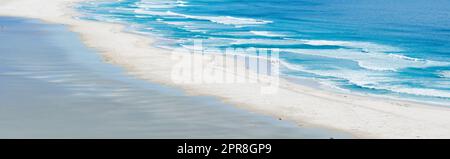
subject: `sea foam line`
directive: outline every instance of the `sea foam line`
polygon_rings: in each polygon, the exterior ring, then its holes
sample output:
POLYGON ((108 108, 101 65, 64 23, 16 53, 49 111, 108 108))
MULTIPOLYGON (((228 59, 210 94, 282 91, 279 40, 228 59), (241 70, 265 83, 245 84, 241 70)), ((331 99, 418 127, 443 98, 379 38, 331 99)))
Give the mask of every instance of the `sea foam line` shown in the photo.
POLYGON ((405 86, 390 85, 388 84, 399 80, 394 78, 386 76, 386 74, 361 70, 315 70, 306 68, 300 65, 292 64, 283 60, 279 63, 283 66, 289 69, 313 74, 325 77, 332 77, 346 80, 350 83, 364 88, 370 89, 381 90, 385 90, 397 93, 401 93, 405 94, 422 96, 435 97, 446 98, 450 98, 450 92, 448 91, 435 89, 425 88, 412 88, 405 86))
POLYGON ((249 32, 255 35, 261 36, 274 37, 284 37, 285 35, 272 32, 266 31, 251 31, 249 32))
POLYGON ((183 7, 187 6, 187 2, 185 1, 179 1, 181 0, 176 1, 158 0, 149 0, 151 1, 145 0, 140 0, 142 1, 138 2, 135 3, 136 7, 147 9, 166 9, 178 7, 183 7))
POLYGON ((229 16, 198 16, 183 14, 177 13, 170 11, 163 12, 159 11, 153 11, 141 9, 137 9, 133 12, 140 14, 146 14, 162 16, 169 16, 182 17, 192 19, 203 20, 207 20, 215 23, 229 25, 234 25, 239 27, 249 25, 258 25, 272 23, 272 21, 261 20, 249 18, 240 18, 229 16))
POLYGON ((283 49, 285 51, 293 53, 309 55, 320 56, 331 58, 349 60, 357 62, 360 67, 371 70, 378 71, 397 71, 401 69, 408 68, 424 68, 438 66, 445 66, 450 65, 450 63, 446 62, 434 61, 430 60, 418 59, 405 56, 401 55, 387 53, 377 52, 364 53, 360 51, 357 51, 349 49, 315 49, 317 50, 309 49, 283 49))
POLYGON ((439 74, 440 77, 446 78, 450 78, 450 71, 440 71, 439 74))
POLYGON ((410 57, 404 55, 391 53, 389 52, 400 52, 401 49, 390 46, 377 44, 368 42, 339 41, 319 40, 286 39, 279 40, 266 39, 237 39, 231 44, 261 44, 272 45, 276 44, 281 45, 299 45, 304 44, 314 46, 333 46, 344 47, 337 49, 283 49, 282 51, 293 53, 317 56, 321 56, 331 58, 349 60, 357 62, 360 67, 371 70, 380 71, 397 71, 406 68, 424 68, 438 66, 446 66, 450 65, 448 62, 428 60, 410 57))

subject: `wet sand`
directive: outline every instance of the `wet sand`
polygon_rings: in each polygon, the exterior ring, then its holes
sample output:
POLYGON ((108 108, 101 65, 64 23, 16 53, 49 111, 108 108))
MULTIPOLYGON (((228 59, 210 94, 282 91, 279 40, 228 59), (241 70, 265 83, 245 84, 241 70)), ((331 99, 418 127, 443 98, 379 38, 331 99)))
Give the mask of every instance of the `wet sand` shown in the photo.
POLYGON ((37 20, 7 17, 0 17, 0 86, 0 138, 331 138, 350 138, 350 134, 320 128, 304 127, 296 123, 254 113, 225 104, 220 100, 214 97, 202 96, 191 96, 177 89, 140 80, 126 74, 121 68, 105 63, 94 50, 86 47, 81 43, 78 35, 67 30, 65 26, 45 23, 37 20))

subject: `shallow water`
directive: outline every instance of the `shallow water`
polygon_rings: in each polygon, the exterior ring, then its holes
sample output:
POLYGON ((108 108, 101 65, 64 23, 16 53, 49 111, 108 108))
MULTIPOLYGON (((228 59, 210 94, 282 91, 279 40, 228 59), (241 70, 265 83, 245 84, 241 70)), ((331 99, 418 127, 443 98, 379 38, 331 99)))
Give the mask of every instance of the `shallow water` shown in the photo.
POLYGON ((450 69, 450 17, 450 2, 445 0, 436 0, 431 3, 427 0, 350 0, 346 1, 336 0, 248 0, 244 1, 230 0, 119 0, 105 0, 92 2, 80 3, 79 11, 86 14, 81 18, 93 20, 124 23, 129 26, 128 31, 160 37, 158 47, 173 48, 191 46, 194 40, 203 40, 205 47, 234 48, 280 48, 284 76, 296 78, 311 78, 327 85, 361 93, 366 93, 411 99, 417 101, 450 105, 450 79, 447 73, 450 69))
POLYGON ((330 138, 352 137, 348 134, 319 128, 305 128, 288 121, 280 121, 274 118, 245 111, 223 103, 214 97, 196 96, 189 96, 176 89, 142 81, 126 75, 120 68, 105 63, 91 50, 81 44, 76 34, 70 32, 63 26, 45 24, 36 20, 23 19, 6 17, 0 17, 0 138, 330 138))

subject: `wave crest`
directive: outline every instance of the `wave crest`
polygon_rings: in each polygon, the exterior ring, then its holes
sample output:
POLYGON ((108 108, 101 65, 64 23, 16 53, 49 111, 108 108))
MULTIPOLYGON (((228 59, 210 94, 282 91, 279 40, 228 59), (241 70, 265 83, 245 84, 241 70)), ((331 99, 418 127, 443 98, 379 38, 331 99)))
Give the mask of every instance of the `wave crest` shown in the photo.
POLYGON ((272 23, 272 21, 261 20, 257 19, 247 18, 240 18, 229 16, 198 16, 183 14, 177 13, 170 11, 163 12, 157 11, 152 11, 140 9, 137 9, 133 12, 140 14, 146 14, 162 16, 171 16, 182 17, 192 19, 203 20, 207 20, 215 23, 229 25, 234 25, 240 27, 242 27, 248 25, 260 25, 265 24, 272 23))

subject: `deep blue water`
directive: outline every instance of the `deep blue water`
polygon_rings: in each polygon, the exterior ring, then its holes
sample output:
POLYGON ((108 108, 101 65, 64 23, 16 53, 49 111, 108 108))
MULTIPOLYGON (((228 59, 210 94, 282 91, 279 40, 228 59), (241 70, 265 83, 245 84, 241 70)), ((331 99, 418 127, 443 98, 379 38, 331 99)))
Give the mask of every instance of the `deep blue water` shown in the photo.
POLYGON ((248 0, 244 1, 232 0, 192 0, 180 1, 146 0, 108 0, 82 3, 79 8, 85 15, 81 18, 103 21, 126 23, 131 31, 163 38, 157 45, 161 47, 179 47, 192 45, 194 39, 202 39, 205 47, 279 48, 282 67, 283 76, 315 79, 322 83, 340 88, 359 92, 408 98, 426 102, 432 102, 450 105, 450 1, 444 0, 429 1, 425 0, 286 0, 248 0))

